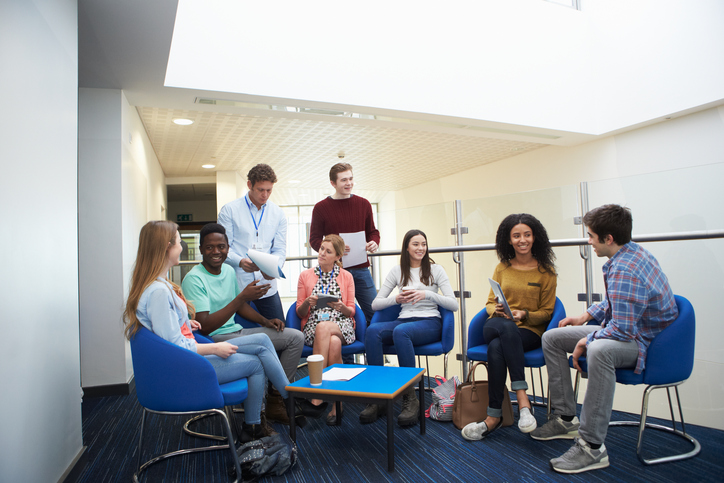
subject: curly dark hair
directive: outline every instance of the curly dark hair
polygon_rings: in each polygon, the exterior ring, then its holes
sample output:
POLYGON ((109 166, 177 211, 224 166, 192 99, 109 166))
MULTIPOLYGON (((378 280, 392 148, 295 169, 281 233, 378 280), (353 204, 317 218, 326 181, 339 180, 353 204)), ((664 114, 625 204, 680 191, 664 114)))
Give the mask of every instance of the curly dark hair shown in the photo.
POLYGON ((273 169, 269 165, 265 164, 257 164, 248 172, 247 177, 251 183, 252 187, 258 182, 265 181, 270 181, 273 183, 277 183, 277 178, 273 169))
POLYGON ((511 260, 515 257, 515 251, 513 247, 510 243, 510 235, 512 228, 519 224, 524 224, 531 228, 534 238, 534 242, 531 251, 532 256, 535 258, 539 265, 539 270, 556 275, 554 262, 556 258, 551 246, 546 230, 537 218, 532 215, 525 213, 508 215, 499 225, 496 236, 496 249, 499 260, 509 265, 511 260))

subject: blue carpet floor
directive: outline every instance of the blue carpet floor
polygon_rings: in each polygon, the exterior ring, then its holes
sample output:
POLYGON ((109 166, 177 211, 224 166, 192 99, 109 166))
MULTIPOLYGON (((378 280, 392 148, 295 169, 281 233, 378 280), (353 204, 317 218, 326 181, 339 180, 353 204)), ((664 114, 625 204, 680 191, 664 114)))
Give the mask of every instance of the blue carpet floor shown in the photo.
MULTIPOLYGON (((610 428, 606 441, 611 467, 576 475, 560 475, 549 469, 548 460, 566 452, 572 443, 566 439, 540 443, 519 432, 516 426, 500 429, 483 441, 469 442, 462 439, 459 432, 452 424, 428 420, 426 434, 421 437, 418 426, 395 429, 395 472, 387 472, 386 424, 384 419, 369 425, 359 425, 357 416, 364 406, 346 403, 342 427, 328 427, 323 419, 313 420, 296 434, 300 455, 298 464, 284 475, 260 480, 266 482, 456 482, 504 481, 529 482, 583 481, 588 482, 724 482, 724 432, 690 425, 686 428, 702 445, 701 455, 685 461, 645 467, 635 456, 636 428, 610 428)), ((135 395, 126 396, 87 399, 83 404, 83 427, 84 443, 88 448, 88 462, 77 482, 131 482, 135 464, 141 411, 135 395)), ((151 468, 144 477, 146 482, 228 482, 227 470, 229 459, 227 450, 175 458, 151 468)), ((187 418, 150 415, 143 458, 184 447, 207 445, 206 441, 186 436, 180 429, 187 418)), ((645 446, 649 451, 679 449, 687 451, 689 444, 657 431, 647 432, 645 446)), ((221 434, 220 424, 211 421, 199 423, 198 429, 221 434)), ((613 419, 634 420, 638 416, 616 412, 613 419)), ((540 409, 536 415, 539 425, 545 422, 544 410, 540 409)), ((279 433, 288 434, 288 427, 273 425, 279 433)))

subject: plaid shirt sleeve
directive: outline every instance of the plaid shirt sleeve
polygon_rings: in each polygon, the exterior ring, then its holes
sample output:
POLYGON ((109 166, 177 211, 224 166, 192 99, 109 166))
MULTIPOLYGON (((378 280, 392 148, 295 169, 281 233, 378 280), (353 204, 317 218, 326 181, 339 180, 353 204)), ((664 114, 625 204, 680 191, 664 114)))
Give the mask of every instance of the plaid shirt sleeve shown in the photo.
POLYGON ((627 271, 615 271, 608 274, 606 300, 596 308, 604 311, 603 328, 589 335, 589 343, 596 339, 610 339, 622 341, 636 340, 638 331, 637 322, 642 319, 648 303, 646 285, 627 271))

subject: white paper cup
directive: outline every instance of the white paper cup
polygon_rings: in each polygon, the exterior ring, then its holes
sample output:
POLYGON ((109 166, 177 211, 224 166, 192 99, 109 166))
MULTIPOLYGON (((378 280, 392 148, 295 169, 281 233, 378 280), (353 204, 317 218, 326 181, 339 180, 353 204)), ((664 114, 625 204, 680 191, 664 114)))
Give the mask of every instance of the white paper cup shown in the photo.
POLYGON ((315 386, 322 386, 322 376, 324 365, 324 357, 320 354, 316 354, 307 357, 307 362, 309 371, 310 385, 315 386))

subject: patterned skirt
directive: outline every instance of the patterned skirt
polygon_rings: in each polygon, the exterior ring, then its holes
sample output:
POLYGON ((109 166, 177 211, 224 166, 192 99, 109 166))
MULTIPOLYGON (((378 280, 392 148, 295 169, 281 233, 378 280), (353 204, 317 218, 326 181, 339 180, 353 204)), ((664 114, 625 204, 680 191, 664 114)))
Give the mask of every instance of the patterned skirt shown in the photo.
MULTIPOLYGON (((348 345, 352 343, 356 340, 355 334, 355 330, 350 319, 346 320, 338 321, 333 321, 338 325, 343 336, 343 345, 348 345)), ((305 345, 313 347, 316 329, 318 321, 314 320, 309 320, 305 325, 303 331, 305 345)))

